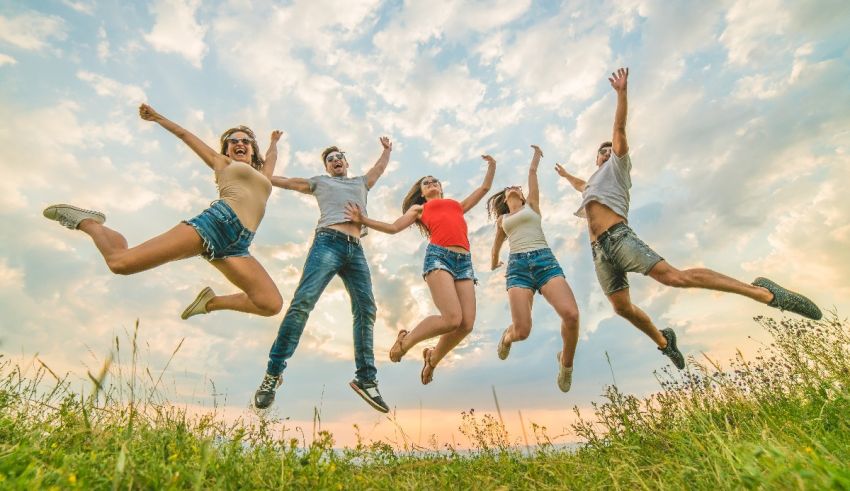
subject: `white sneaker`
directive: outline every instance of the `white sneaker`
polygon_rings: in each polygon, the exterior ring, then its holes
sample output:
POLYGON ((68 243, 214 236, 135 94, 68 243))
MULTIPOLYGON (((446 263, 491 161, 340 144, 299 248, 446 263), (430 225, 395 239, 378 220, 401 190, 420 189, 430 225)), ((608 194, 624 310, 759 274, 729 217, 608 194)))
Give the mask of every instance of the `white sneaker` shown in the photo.
POLYGON ((561 362, 561 356, 562 352, 558 351, 556 355, 556 358, 558 362, 559 370, 557 381, 558 386, 561 391, 566 393, 570 390, 571 386, 572 379, 573 367, 565 367, 561 362))
POLYGON ((181 315, 181 319, 185 320, 195 315, 208 313, 206 306, 211 299, 215 297, 215 292, 210 287, 206 287, 201 290, 193 302, 185 309, 181 315))
POLYGON ((67 204, 58 204, 49 206, 43 210, 43 215, 50 220, 58 221, 62 225, 70 229, 74 230, 78 228, 80 222, 85 219, 91 219, 100 224, 104 223, 106 219, 105 215, 101 212, 83 209, 67 204))

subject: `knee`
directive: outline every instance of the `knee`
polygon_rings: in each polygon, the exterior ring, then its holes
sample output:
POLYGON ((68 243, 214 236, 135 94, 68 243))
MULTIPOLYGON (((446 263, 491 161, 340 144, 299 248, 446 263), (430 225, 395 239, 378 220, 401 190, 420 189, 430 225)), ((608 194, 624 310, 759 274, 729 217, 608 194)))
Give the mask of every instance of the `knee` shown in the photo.
POLYGON ((462 314, 459 310, 456 312, 447 312, 441 315, 446 329, 448 331, 454 330, 460 327, 463 321, 462 314))
POLYGON ((633 311, 633 307, 631 303, 617 303, 613 305, 615 313, 620 316, 626 318, 631 318, 633 311))
POLYGON ((563 323, 567 326, 577 326, 579 322, 579 313, 577 309, 568 309, 568 310, 561 312, 560 315, 563 323))
POLYGON ((688 286, 688 278, 686 273, 677 270, 673 270, 666 273, 658 278, 661 283, 667 286, 674 287, 679 287, 679 288, 688 286))
POLYGON ((259 315, 265 316, 267 317, 277 315, 281 310, 284 302, 279 294, 277 295, 273 295, 263 296, 253 300, 259 311, 259 315))
POLYGON ((513 337, 515 341, 524 341, 529 337, 531 328, 531 322, 514 322, 513 337))
POLYGON ((474 320, 466 321, 462 320, 456 329, 456 331, 464 335, 465 336, 470 334, 473 330, 474 320))

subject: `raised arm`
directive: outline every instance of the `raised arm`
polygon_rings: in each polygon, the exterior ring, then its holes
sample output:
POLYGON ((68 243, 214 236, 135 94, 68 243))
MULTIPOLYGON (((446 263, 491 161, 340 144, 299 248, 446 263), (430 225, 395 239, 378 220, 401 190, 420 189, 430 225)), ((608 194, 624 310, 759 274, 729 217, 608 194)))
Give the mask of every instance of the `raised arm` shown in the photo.
POLYGON ((530 145, 534 150, 534 152, 529 169, 528 182, 528 190, 527 203, 536 213, 540 214, 539 201, 539 189, 537 171, 541 157, 543 156, 542 150, 536 145, 530 145))
POLYGON ((567 172, 565 168, 560 164, 556 162, 555 167, 556 172, 562 177, 566 178, 572 186, 575 189, 579 192, 584 192, 587 182, 567 172))
POLYGON ((275 168, 278 154, 277 147, 278 142, 283 133, 279 130, 274 130, 271 135, 269 147, 265 155, 264 164, 262 168, 262 172, 267 178, 271 179, 275 168))
POLYGON ((474 190, 471 194, 464 199, 461 204, 464 213, 465 213, 477 204, 486 194, 491 188, 495 173, 496 163, 495 159, 489 155, 482 155, 482 157, 487 163, 488 167, 482 185, 474 190))
POLYGON ((213 149, 192 133, 166 118, 157 112, 150 106, 146 104, 141 104, 139 108, 140 117, 145 120, 155 122, 176 136, 183 141, 211 168, 218 171, 229 163, 229 159, 213 149))
POLYGON ((502 226, 502 218, 501 216, 497 219, 496 226, 496 231, 491 252, 491 269, 494 270, 501 266, 503 263, 499 258, 501 247, 506 239, 506 235, 502 226))
POLYGON ((395 234, 405 229, 414 223, 420 217, 422 210, 422 205, 414 205, 404 214, 391 224, 371 219, 365 216, 357 205, 351 202, 347 203, 345 213, 346 219, 356 224, 361 224, 378 231, 390 234, 395 234))
POLYGON ((617 94, 617 104, 613 128, 612 149, 615 154, 619 157, 623 157, 627 154, 629 149, 625 131, 627 115, 627 83, 629 72, 628 68, 619 68, 612 76, 609 81, 617 94))
POLYGON ((284 189, 296 191, 305 194, 314 194, 309 181, 303 178, 288 178, 281 176, 272 176, 270 179, 273 186, 284 189))
POLYGON ((371 169, 366 174, 366 185, 368 189, 371 189, 384 172, 389 162, 390 156, 392 149, 392 143, 388 137, 384 136, 379 139, 383 149, 383 150, 380 156, 371 169))

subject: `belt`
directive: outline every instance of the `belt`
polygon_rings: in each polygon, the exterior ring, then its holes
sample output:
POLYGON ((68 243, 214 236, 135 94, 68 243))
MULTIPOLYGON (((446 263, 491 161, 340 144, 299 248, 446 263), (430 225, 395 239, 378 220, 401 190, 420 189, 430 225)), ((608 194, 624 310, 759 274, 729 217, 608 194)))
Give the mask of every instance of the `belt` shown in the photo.
POLYGON ((360 239, 335 229, 324 227, 316 229, 316 235, 320 234, 332 236, 339 239, 345 240, 356 245, 360 245, 360 239))
POLYGON ((599 235, 594 243, 599 243, 608 238, 612 234, 618 230, 625 228, 629 228, 625 222, 618 222, 610 227, 599 235))

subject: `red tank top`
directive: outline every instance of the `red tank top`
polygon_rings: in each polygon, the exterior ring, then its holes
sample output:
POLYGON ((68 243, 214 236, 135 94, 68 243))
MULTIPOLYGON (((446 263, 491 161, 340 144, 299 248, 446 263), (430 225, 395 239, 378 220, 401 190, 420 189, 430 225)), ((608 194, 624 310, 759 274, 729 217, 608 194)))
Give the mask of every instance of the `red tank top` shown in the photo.
POLYGON ((443 247, 458 246, 469 251, 470 247, 467 235, 468 230, 461 204, 455 200, 449 199, 433 199, 425 202, 420 219, 430 232, 430 243, 443 247))

